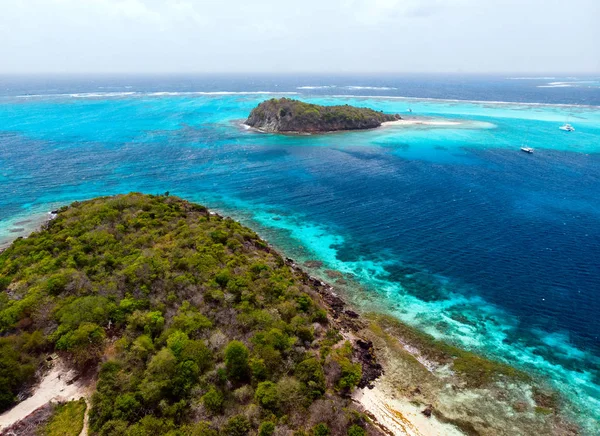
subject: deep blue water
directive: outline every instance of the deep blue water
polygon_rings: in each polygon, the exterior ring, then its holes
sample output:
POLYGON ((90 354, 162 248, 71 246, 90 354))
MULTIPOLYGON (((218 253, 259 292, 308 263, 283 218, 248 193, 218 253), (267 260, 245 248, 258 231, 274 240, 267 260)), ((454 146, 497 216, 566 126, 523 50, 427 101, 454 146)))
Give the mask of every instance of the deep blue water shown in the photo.
POLYGON ((6 241, 32 228, 28 216, 42 215, 57 205, 101 195, 133 191, 155 193, 170 192, 223 211, 245 222, 297 259, 323 259, 327 266, 350 274, 364 289, 351 296, 356 304, 387 311, 435 335, 539 373, 564 392, 579 407, 586 404, 589 419, 597 423, 600 418, 600 100, 600 78, 547 76, 543 78, 456 76, 389 76, 372 77, 249 76, 201 77, 0 77, 0 240, 6 241), (260 134, 240 127, 240 122, 257 103, 278 94, 326 104, 350 103, 400 113, 461 122, 456 125, 390 127, 380 130, 303 137, 260 134), (557 130, 567 120, 577 128, 572 134, 557 130), (532 156, 518 151, 524 143, 537 149, 532 156))

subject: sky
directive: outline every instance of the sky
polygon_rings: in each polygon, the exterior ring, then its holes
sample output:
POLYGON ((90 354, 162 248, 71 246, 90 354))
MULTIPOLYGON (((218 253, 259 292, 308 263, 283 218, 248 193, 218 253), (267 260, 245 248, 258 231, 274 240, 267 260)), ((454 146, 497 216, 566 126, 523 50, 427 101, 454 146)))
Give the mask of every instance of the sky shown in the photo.
POLYGON ((0 73, 166 73, 265 72, 269 73, 442 72, 476 73, 507 72, 537 73, 554 72, 600 73, 600 0, 276 0, 0 0, 0 73))

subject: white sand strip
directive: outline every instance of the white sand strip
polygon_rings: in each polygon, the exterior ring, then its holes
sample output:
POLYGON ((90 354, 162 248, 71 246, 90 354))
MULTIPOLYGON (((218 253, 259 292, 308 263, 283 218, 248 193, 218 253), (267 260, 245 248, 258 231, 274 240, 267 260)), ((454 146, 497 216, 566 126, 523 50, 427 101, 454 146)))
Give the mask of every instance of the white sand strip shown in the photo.
POLYGON ((421 413, 425 406, 420 407, 413 404, 408 401, 395 398, 383 392, 380 386, 381 382, 377 381, 373 389, 364 388, 356 390, 353 396, 353 400, 358 403, 374 417, 379 425, 385 428, 389 434, 404 436, 463 436, 462 432, 452 425, 439 421, 435 416, 427 417, 421 413))
POLYGON ((23 419, 40 407, 51 401, 66 401, 75 400, 86 396, 86 387, 76 381, 70 384, 67 383, 75 377, 76 373, 72 371, 67 371, 60 361, 56 361, 53 367, 44 377, 36 388, 34 394, 0 416, 0 430, 13 424, 23 419))
POLYGON ((392 126, 409 126, 414 125, 437 126, 454 126, 464 124, 463 122, 455 121, 444 120, 426 119, 402 119, 398 120, 385 122, 381 123, 383 127, 392 126))

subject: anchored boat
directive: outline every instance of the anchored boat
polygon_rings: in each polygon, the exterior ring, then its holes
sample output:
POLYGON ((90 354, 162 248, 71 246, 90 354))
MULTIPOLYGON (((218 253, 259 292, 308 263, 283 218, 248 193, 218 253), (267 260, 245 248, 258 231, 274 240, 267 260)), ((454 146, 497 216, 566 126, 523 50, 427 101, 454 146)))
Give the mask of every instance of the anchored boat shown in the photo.
POLYGON ((567 123, 560 127, 558 128, 561 130, 570 132, 575 130, 575 128, 571 125, 567 123))

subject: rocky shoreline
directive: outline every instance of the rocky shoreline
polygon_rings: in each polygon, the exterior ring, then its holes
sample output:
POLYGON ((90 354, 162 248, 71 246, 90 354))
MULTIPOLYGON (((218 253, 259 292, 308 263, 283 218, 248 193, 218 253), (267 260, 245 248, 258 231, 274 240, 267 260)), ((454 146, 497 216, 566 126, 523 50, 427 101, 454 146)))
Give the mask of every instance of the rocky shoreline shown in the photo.
MULTIPOLYGON (((336 294, 334 288, 330 285, 321 280, 310 275, 305 271, 292 259, 288 257, 284 257, 285 263, 297 273, 301 276, 302 280, 313 289, 317 291, 328 308, 333 324, 342 331, 342 333, 353 342, 354 356, 362 365, 362 378, 358 386, 360 388, 372 388, 375 381, 384 373, 384 369, 377 359, 372 341, 368 339, 361 337, 360 332, 367 326, 367 321, 361 319, 360 315, 349 307, 343 299, 336 294)), ((269 246, 269 248, 280 255, 273 247, 269 246)))

